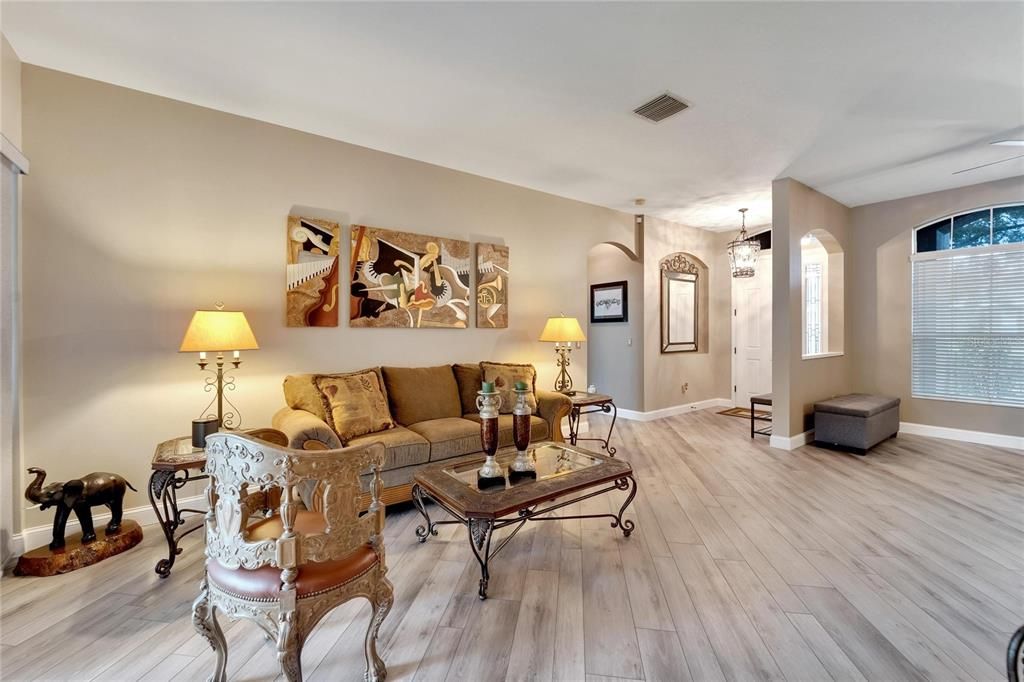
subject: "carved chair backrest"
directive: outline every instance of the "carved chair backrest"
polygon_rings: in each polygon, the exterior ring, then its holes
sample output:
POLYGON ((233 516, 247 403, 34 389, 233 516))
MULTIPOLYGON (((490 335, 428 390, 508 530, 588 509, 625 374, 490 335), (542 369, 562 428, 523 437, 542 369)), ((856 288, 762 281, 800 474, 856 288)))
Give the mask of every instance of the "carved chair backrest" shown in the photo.
POLYGON ((208 437, 206 443, 206 473, 210 475, 206 493, 208 508, 206 519, 206 555, 229 568, 255 569, 266 565, 291 570, 304 563, 342 559, 364 543, 372 543, 380 552, 384 520, 384 506, 379 500, 382 485, 379 474, 385 454, 384 445, 377 443, 334 450, 312 451, 296 450, 240 433, 217 433, 208 437), (309 480, 320 482, 323 496, 322 512, 326 531, 316 534, 303 534, 294 529, 299 506, 295 491, 296 485, 309 480), (248 529, 263 502, 274 489, 280 489, 279 515, 284 529, 277 539, 250 539, 248 529), (371 503, 365 514, 360 515, 360 474, 368 470, 374 473, 370 487, 371 503))

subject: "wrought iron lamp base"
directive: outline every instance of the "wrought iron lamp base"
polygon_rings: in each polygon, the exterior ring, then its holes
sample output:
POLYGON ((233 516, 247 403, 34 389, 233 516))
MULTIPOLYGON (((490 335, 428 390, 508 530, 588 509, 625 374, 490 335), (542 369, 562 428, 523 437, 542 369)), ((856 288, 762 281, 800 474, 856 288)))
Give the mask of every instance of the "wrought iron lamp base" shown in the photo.
POLYGON ((557 355, 556 360, 556 365, 560 370, 554 385, 554 390, 558 392, 562 392, 570 395, 574 393, 572 390, 573 383, 572 379, 567 370, 570 363, 571 346, 567 343, 565 344, 556 344, 555 351, 557 355))

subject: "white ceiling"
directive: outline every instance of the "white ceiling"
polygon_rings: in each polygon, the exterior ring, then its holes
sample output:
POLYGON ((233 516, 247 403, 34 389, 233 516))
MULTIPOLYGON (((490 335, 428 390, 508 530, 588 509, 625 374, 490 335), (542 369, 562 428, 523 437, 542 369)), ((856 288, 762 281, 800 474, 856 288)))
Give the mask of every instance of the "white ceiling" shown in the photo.
POLYGON ((770 183, 777 177, 791 176, 851 206, 1023 174, 1023 159, 955 175, 954 171, 1021 154, 1020 148, 989 147, 990 140, 1024 136, 1024 3, 575 3, 441 4, 241 3, 68 3, 4 2, 0 26, 23 61, 298 129, 632 213, 634 197, 646 197, 645 212, 699 227, 733 230, 739 206, 749 206, 751 226, 771 220, 770 183), (657 125, 630 114, 633 108, 666 90, 684 98, 692 108, 657 125))

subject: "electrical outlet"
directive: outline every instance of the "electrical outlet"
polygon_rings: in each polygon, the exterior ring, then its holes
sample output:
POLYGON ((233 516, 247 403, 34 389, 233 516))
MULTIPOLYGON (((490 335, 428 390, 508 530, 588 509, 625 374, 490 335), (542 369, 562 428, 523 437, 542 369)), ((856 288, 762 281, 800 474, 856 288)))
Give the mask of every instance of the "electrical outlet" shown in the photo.
POLYGON ((688 382, 681 384, 681 391, 684 395, 688 390, 688 382))

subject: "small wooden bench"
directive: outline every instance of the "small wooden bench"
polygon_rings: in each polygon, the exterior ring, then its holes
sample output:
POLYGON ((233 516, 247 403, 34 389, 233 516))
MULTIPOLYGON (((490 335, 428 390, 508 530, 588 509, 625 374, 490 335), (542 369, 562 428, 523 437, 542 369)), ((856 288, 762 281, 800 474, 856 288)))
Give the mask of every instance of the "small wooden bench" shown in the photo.
POLYGON ((773 402, 772 393, 753 396, 750 397, 750 430, 752 439, 757 435, 766 435, 770 436, 772 432, 772 416, 758 416, 756 410, 756 405, 772 406, 773 402), (755 423, 757 421, 769 422, 769 425, 756 430, 755 423))

